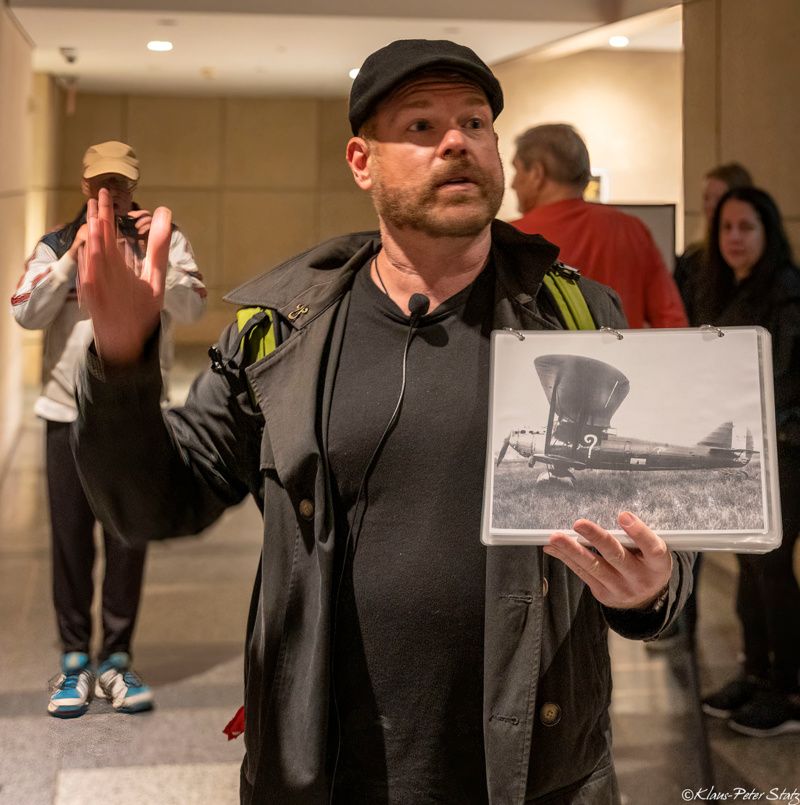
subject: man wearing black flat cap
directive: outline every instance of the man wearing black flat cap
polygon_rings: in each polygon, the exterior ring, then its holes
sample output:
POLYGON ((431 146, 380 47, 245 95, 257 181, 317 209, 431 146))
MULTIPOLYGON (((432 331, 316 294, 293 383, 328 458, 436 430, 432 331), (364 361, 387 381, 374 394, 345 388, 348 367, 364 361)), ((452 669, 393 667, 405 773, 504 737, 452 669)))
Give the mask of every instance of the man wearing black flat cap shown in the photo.
MULTIPOLYGON (((82 282, 98 336, 83 378, 76 450, 98 511, 140 541, 199 531, 250 492, 264 514, 264 544, 249 617, 246 660, 245 741, 240 793, 244 803, 618 803, 609 742, 609 664, 605 638, 608 625, 629 637, 653 637, 673 621, 688 591, 690 557, 669 552, 661 539, 629 512, 618 519, 638 548, 630 551, 598 525, 581 519, 574 526, 596 550, 589 551, 561 533, 544 548, 482 547, 479 536, 487 421, 490 331, 496 328, 561 329, 559 309, 540 284, 558 249, 495 220, 504 186, 493 121, 502 109, 502 90, 489 68, 469 49, 451 42, 412 40, 392 43, 368 57, 352 88, 347 159, 357 184, 374 198, 381 231, 334 238, 245 284, 227 297, 243 309, 212 352, 212 367, 196 383, 185 408, 162 415, 158 409, 154 357, 163 253, 157 233, 168 230, 169 211, 157 211, 150 237, 151 271, 142 281, 138 320, 148 323, 131 334, 103 304, 106 286, 126 270, 106 237, 108 209, 103 197, 90 214, 92 258, 82 282)), ((616 296, 588 281, 581 288, 597 324, 623 325, 616 296)))

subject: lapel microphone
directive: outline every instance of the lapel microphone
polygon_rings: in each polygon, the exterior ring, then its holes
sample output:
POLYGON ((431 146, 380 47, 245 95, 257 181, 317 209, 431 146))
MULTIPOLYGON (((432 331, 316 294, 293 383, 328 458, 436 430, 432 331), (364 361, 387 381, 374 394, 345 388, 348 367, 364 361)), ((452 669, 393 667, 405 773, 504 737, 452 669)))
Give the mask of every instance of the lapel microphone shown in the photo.
POLYGON ((425 316, 428 311, 430 304, 430 300, 425 294, 415 293, 410 298, 408 304, 411 320, 411 328, 415 327, 419 319, 425 316))

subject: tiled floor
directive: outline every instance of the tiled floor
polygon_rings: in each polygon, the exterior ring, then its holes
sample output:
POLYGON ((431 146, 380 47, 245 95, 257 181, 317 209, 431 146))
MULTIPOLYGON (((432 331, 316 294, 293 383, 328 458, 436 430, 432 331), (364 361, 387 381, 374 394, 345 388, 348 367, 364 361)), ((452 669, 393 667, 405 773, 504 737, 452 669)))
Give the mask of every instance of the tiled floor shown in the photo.
MULTIPOLYGON (((157 710, 134 717, 117 714, 104 702, 94 702, 87 716, 69 722, 50 718, 45 712, 47 679, 56 672, 58 653, 50 596, 48 533, 41 455, 43 439, 42 425, 31 418, 26 421, 12 464, 0 490, 0 726, 0 805, 83 805, 105 800, 120 805, 190 805, 197 802, 219 805, 238 802, 238 768, 243 750, 241 740, 228 742, 221 730, 241 702, 242 648, 248 602, 260 546, 260 523, 255 506, 249 502, 230 512, 204 535, 151 546, 136 642, 136 667, 156 690, 157 710)), ((712 785, 734 802, 735 786, 763 792, 765 801, 771 789, 800 789, 800 735, 758 740, 733 734, 723 724, 702 722, 689 691, 692 669, 683 652, 650 653, 640 644, 612 636, 615 689, 613 707, 616 762, 626 805, 672 805, 684 801, 683 789, 712 785), (703 769, 703 729, 707 728, 714 779, 703 769)), ((702 585, 698 664, 703 687, 712 687, 734 672, 738 638, 732 608, 734 564, 723 555, 707 562, 702 585)), ((179 397, 202 354, 184 352, 176 374, 179 397)), ((695 801, 712 798, 709 790, 695 801)))
POLYGON ((670 805, 683 801, 779 801, 800 803, 800 735, 755 739, 732 732, 722 721, 702 716, 692 692, 693 676, 704 693, 714 689, 736 674, 739 634, 733 608, 737 564, 732 554, 706 554, 702 575, 696 661, 680 647, 664 652, 647 651, 642 644, 611 635, 611 648, 615 687, 612 712, 615 732, 615 757, 623 795, 630 805, 670 805), (696 792, 691 796, 683 793, 688 788, 696 792))

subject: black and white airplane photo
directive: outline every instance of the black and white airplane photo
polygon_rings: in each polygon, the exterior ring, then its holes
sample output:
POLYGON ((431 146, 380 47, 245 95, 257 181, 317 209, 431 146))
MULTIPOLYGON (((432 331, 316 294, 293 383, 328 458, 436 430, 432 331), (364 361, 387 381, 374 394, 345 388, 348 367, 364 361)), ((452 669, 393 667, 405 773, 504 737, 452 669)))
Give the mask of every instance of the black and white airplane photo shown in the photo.
POLYGON ((709 337, 696 330, 626 331, 620 340, 594 333, 532 334, 521 340, 508 333, 495 338, 490 445, 487 469, 490 521, 484 529, 497 537, 544 537, 553 530, 568 530, 577 517, 587 517, 615 529, 617 512, 629 508, 661 533, 678 537, 696 533, 715 547, 714 534, 734 545, 738 538, 760 540, 773 529, 775 507, 770 466, 773 457, 765 439, 770 411, 763 363, 764 345, 754 328, 729 328, 724 337, 709 337))

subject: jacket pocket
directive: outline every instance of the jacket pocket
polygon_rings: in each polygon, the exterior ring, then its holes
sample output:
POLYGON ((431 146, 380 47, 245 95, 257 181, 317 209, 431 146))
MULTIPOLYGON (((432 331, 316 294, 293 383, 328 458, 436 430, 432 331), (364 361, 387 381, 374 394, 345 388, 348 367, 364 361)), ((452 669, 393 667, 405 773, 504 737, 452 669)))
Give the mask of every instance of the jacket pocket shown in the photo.
POLYGON ((539 678, 533 724, 527 787, 527 796, 531 802, 538 802, 539 798, 579 783, 600 772, 605 759, 609 757, 608 710, 611 690, 610 667, 607 645, 607 630, 596 602, 586 590, 581 596, 577 610, 549 665, 539 678), (565 767, 563 760, 565 752, 569 753, 570 763, 565 767))

